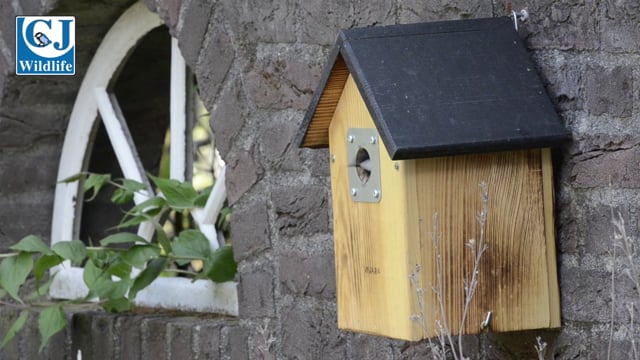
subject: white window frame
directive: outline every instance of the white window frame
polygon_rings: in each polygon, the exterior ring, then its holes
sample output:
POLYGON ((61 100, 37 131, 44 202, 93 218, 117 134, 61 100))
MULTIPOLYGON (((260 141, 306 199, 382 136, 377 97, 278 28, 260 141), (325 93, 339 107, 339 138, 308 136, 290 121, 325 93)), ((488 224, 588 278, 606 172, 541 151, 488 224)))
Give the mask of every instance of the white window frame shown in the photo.
MULTIPOLYGON (((58 179, 64 179, 84 171, 86 154, 89 149, 92 129, 99 115, 103 122, 122 171, 125 177, 147 183, 141 164, 124 119, 114 96, 107 93, 106 88, 127 55, 148 32, 163 24, 158 15, 149 11, 140 0, 124 12, 107 33, 94 56, 81 85, 71 114, 63 145, 58 172, 58 179)), ((134 301, 135 305, 189 311, 212 312, 233 315, 238 315, 237 282, 215 283, 209 280, 198 280, 194 282, 188 278, 168 277, 157 279, 148 287, 139 292, 134 301)), ((186 66, 178 48, 176 39, 172 39, 170 107, 171 155, 170 177, 180 181, 185 181, 186 153, 186 66)), ((56 184, 51 236, 51 244, 72 240, 80 216, 76 199, 79 194, 79 182, 56 184)), ((51 270, 55 275, 49 293, 52 298, 65 299, 81 298, 89 293, 82 277, 83 268, 73 266, 67 261, 51 270)), ((194 212, 194 218, 214 249, 219 247, 214 222, 226 197, 226 193, 223 168, 204 208, 194 212)), ((153 234, 153 226, 142 224, 137 234, 149 239, 153 234)), ((138 204, 154 194, 150 188, 147 194, 137 194, 134 200, 138 204)))

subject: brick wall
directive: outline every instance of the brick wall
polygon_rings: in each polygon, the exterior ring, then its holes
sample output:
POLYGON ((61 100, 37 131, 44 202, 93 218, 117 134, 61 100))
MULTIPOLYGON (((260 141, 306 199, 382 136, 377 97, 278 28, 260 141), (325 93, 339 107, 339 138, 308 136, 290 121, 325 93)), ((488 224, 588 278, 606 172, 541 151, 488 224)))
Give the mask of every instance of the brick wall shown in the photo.
MULTIPOLYGON (((219 358, 241 359, 372 358, 407 359, 428 357, 427 344, 396 341, 337 330, 327 150, 299 150, 291 144, 339 28, 499 15, 506 13, 502 1, 480 0, 427 1, 397 0, 308 2, 289 0, 258 1, 146 0, 147 7, 159 13, 178 41, 188 64, 195 70, 221 153, 228 163, 229 200, 233 203, 233 241, 239 268, 240 317, 234 320, 162 315, 107 315, 94 312, 70 313, 74 325, 47 350, 50 359, 73 355, 78 347, 97 358, 210 358, 219 358), (277 340, 269 347, 264 346, 271 335, 277 340)), ((640 113, 639 91, 640 61, 640 5, 634 0, 512 1, 515 11, 525 7, 532 15, 520 29, 564 123, 572 130, 574 142, 556 152, 558 251, 563 327, 557 331, 490 334, 465 338, 469 354, 478 359, 531 358, 536 335, 548 341, 551 355, 561 359, 606 357, 611 309, 611 268, 623 269, 622 261, 612 263, 611 208, 623 212, 630 234, 638 234, 640 113)), ((5 248, 23 234, 36 233, 47 238, 57 159, 78 79, 12 77, 12 22, 2 21, 0 25, 0 95, 0 248, 5 248)), ((615 311, 614 358, 625 357, 630 345, 629 316, 621 304, 615 311)), ((38 0, 0 3, 1 19, 11 19, 17 13, 42 12, 54 7, 38 0)), ((38 339, 34 327, 1 354, 0 358, 28 357, 38 339)), ((114 2, 100 22, 86 45, 95 44, 128 1, 114 2)), ((619 304, 631 302, 637 294, 623 274, 618 276, 615 294, 619 304)), ((60 1, 55 12, 89 9, 89 1, 60 1)), ((2 308, 0 328, 5 330, 14 310, 2 308)), ((86 68, 91 50, 79 59, 86 68)))

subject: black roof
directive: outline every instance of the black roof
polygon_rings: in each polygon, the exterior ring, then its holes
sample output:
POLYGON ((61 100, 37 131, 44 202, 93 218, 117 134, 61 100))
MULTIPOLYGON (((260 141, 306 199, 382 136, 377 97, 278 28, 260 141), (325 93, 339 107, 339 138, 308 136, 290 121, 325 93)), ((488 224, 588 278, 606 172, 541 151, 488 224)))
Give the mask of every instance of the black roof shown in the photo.
POLYGON ((396 160, 469 153, 556 146, 570 137, 555 111, 524 45, 515 29, 511 17, 494 18, 450 21, 353 29, 340 32, 298 135, 298 145, 306 147, 305 138, 334 67, 343 61, 352 75, 392 159, 396 160))

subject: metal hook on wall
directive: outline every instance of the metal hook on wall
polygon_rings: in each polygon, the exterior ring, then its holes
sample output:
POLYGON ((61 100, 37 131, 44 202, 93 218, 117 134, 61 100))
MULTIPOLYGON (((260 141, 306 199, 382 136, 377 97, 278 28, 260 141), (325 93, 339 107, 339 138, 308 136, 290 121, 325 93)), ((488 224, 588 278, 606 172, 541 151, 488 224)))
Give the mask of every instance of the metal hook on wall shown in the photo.
POLYGON ((514 25, 516 32, 518 29, 518 20, 523 21, 523 22, 527 20, 529 16, 529 12, 525 9, 523 9, 518 12, 514 11, 512 11, 513 21, 514 19, 514 25))

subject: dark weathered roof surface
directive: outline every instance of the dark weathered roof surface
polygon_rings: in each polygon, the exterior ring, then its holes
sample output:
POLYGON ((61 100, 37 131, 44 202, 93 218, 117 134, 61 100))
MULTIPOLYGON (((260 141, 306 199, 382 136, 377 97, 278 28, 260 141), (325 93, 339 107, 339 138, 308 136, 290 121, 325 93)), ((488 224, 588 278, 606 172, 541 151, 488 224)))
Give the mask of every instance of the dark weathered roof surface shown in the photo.
MULTIPOLYGON (((408 159, 457 154, 554 146, 569 138, 569 133, 561 123, 545 90, 527 51, 514 28, 512 19, 505 17, 353 29, 341 31, 298 135, 299 145, 306 146, 305 139, 332 71, 344 60, 358 87, 392 159, 408 159)), ((327 144, 311 144, 320 147, 327 144)))

